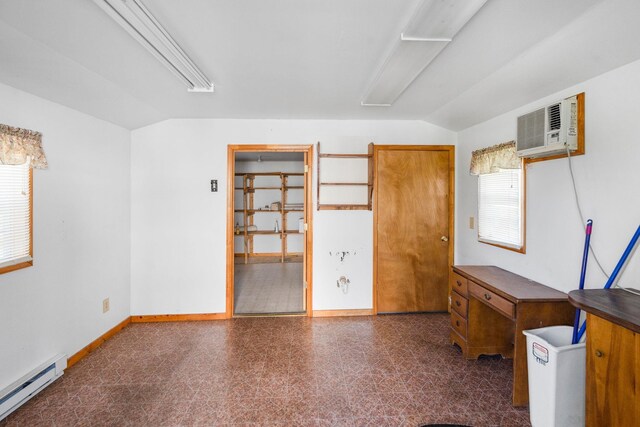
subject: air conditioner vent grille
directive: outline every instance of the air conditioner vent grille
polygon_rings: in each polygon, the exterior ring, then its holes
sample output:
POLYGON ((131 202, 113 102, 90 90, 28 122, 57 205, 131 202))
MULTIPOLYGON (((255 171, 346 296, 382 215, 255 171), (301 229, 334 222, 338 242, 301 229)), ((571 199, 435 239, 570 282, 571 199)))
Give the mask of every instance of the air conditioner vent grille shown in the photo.
POLYGON ((544 146, 544 131, 545 109, 543 108, 526 115, 519 117, 517 121, 517 151, 543 146, 544 146))
POLYGON ((548 115, 549 131, 557 130, 561 129, 561 104, 560 103, 548 106, 548 115))

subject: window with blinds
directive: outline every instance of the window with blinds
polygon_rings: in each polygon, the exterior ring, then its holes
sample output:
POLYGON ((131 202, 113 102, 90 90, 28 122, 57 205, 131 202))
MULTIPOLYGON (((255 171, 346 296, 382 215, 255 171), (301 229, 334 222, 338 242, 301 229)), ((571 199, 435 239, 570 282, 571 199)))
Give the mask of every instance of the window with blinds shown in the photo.
POLYGON ((22 165, 0 165, 0 272, 9 271, 22 264, 31 262, 31 174, 29 162, 22 165))
POLYGON ((522 169, 505 169, 495 173, 478 175, 478 237, 480 241, 519 250, 523 248, 524 243, 523 222, 523 188, 522 169))

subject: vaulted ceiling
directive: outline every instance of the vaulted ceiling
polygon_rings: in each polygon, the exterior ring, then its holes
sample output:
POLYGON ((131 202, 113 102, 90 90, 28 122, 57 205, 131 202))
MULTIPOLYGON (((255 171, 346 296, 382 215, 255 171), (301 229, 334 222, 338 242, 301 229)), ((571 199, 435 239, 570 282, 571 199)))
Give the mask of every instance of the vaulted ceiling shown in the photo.
POLYGON ((419 119, 457 131, 640 58, 640 2, 636 0, 490 0, 391 107, 362 107, 359 102, 421 0, 142 0, 149 10, 215 84, 215 93, 191 93, 163 66, 90 0, 1 0, 0 5, 0 82, 131 129, 172 118, 364 119, 419 119))

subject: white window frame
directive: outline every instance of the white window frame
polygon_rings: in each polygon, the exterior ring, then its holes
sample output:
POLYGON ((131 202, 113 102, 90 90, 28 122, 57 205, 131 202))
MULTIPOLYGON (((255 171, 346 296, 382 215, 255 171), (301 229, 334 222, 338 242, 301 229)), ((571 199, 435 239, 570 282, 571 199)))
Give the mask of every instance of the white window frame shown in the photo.
MULTIPOLYGON (((478 209, 477 213, 478 223, 478 241, 487 244, 506 249, 521 253, 526 253, 526 171, 524 165, 518 170, 502 170, 497 173, 507 173, 519 171, 519 201, 518 199, 519 215, 518 221, 519 229, 519 242, 515 243, 506 239, 500 239, 497 235, 501 233, 495 233, 492 237, 490 228, 483 237, 481 230, 488 224, 484 221, 487 214, 485 209, 481 207, 482 202, 481 189, 482 181, 493 174, 478 175, 478 209)), ((494 209, 499 208, 498 206, 493 206, 494 209)))
MULTIPOLYGON (((24 251, 11 258, 8 257, 5 259, 0 258, 0 274, 28 267, 33 265, 33 172, 29 165, 30 163, 28 159, 24 165, 0 165, 0 168, 9 167, 20 167, 27 175, 27 188, 23 189, 28 192, 26 204, 28 219, 28 241, 26 242, 28 246, 28 250, 24 251)), ((18 230, 11 230, 11 223, 2 224, 3 218, 0 218, 0 232, 4 230, 10 230, 9 233, 15 233, 24 232, 24 225, 18 230)), ((2 256, 2 249, 0 246, 0 256, 2 256)), ((4 184, 0 179, 0 187, 4 184)), ((19 224, 25 224, 21 220, 19 224)), ((3 215, 6 220, 7 215, 3 215)), ((8 238, 11 239, 11 234, 8 238)), ((3 240, 0 240, 1 245, 3 240)))

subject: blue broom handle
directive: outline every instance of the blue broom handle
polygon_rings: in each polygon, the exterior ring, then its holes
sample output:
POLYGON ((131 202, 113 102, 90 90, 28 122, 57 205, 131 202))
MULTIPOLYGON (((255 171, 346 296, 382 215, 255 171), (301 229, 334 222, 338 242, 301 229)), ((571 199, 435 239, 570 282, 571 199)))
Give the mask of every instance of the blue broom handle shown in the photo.
POLYGON ((626 249, 606 284, 605 283, 604 289, 609 289, 613 284, 617 276, 624 265, 628 257, 633 250, 637 242, 640 237, 640 226, 639 226, 626 249))
MULTIPOLYGON (((585 238, 585 242, 584 246, 579 287, 580 290, 584 289, 588 257, 589 253, 590 239, 592 231, 592 226, 593 222, 590 218, 586 223, 585 238)), ((577 307, 575 315, 573 333, 572 340, 572 344, 576 344, 578 341, 578 334, 580 323, 580 309, 577 307)))
MULTIPOLYGON (((631 253, 637 242, 640 237, 640 226, 639 226, 626 249, 608 280, 603 289, 608 289, 612 286, 620 271, 626 262, 627 258, 631 253)), ((578 335, 577 342, 579 342, 583 335, 586 329, 586 320, 582 325, 579 331, 578 335)))

